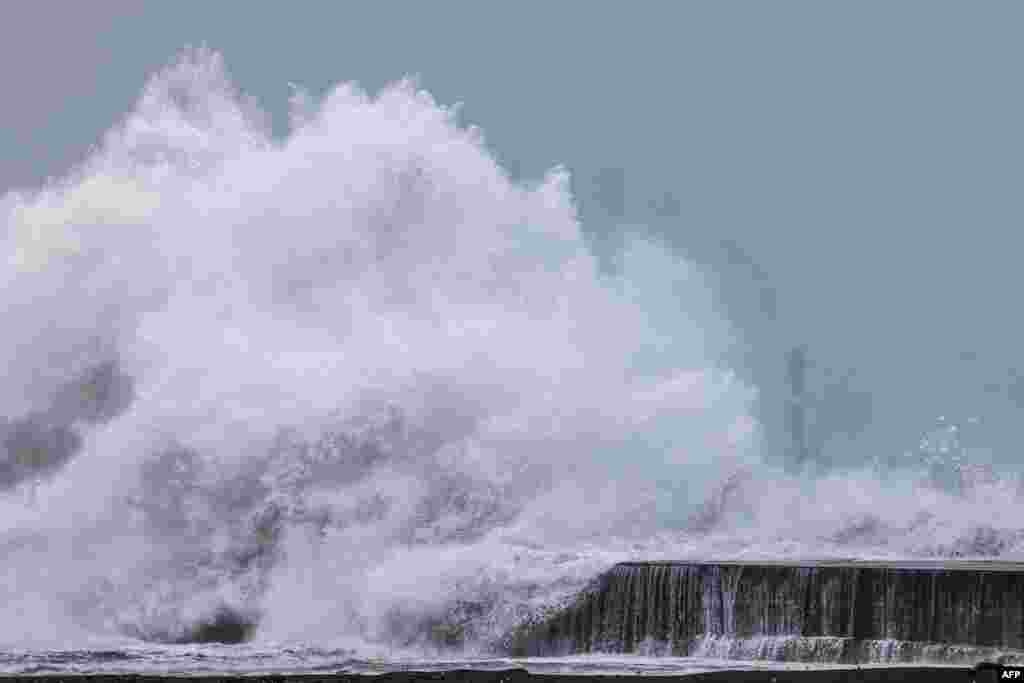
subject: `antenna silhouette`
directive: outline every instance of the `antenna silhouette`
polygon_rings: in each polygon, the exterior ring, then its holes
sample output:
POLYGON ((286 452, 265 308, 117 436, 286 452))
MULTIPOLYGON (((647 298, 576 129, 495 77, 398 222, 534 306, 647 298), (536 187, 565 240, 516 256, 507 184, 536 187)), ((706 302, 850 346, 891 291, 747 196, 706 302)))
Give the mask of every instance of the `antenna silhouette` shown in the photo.
POLYGON ((809 459, 807 412, 806 373, 808 364, 806 346, 801 345, 790 350, 786 355, 787 375, 787 381, 789 388, 789 395, 787 399, 786 412, 787 427, 790 438, 790 448, 793 459, 800 466, 805 465, 809 459))

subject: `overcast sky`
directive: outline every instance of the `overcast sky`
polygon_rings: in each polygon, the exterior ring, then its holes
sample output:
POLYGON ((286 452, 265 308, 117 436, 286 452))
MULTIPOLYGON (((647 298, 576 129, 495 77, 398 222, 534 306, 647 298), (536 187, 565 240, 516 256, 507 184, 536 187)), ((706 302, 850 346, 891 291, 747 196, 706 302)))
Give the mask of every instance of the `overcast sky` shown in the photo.
POLYGON ((187 45, 205 44, 222 52, 236 82, 274 114, 281 133, 289 81, 320 92, 336 81, 357 80, 370 88, 411 73, 444 104, 463 101, 466 120, 481 125, 498 158, 517 175, 536 176, 558 162, 570 168, 588 232, 605 235, 629 224, 661 235, 718 274, 723 304, 753 350, 739 362, 770 396, 778 396, 784 348, 805 343, 821 368, 855 376, 832 394, 849 424, 836 417, 836 430, 868 431, 892 445, 939 412, 1000 414, 1005 428, 1020 421, 1012 370, 1022 367, 1021 276, 1022 228, 1024 5, 1016 2, 785 3, 595 2, 278 3, 7 0, 0 23, 0 77, 5 87, 0 119, 0 187, 29 186, 72 165, 131 106, 147 76, 187 45))

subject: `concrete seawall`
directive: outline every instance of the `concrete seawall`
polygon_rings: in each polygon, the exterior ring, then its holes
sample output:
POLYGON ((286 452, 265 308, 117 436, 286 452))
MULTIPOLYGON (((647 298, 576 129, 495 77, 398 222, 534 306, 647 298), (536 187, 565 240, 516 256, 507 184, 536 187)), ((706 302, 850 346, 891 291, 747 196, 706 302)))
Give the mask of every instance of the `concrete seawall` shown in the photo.
POLYGON ((950 658, 940 653, 952 647, 969 659, 971 652, 990 655, 996 651, 1024 650, 1024 563, 933 561, 890 562, 832 560, 808 561, 635 562, 619 564, 600 577, 568 607, 544 621, 520 630, 512 646, 518 654, 547 655, 592 652, 733 656, 832 661, 912 660, 931 651, 936 659, 950 658), (888 642, 889 655, 879 651, 888 642))

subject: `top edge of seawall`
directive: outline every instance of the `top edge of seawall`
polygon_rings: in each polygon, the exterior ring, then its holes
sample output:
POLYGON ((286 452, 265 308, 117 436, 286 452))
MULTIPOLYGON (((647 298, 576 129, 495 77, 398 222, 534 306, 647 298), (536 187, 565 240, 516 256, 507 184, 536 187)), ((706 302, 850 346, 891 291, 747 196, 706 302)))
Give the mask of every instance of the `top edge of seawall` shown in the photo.
POLYGON ((664 566, 723 566, 817 568, 863 568, 930 571, 959 571, 982 572, 1024 573, 1024 562, 992 560, 954 560, 946 559, 866 560, 851 558, 831 558, 809 559, 766 559, 762 560, 748 559, 686 559, 674 560, 628 561, 617 563, 617 567, 664 566))

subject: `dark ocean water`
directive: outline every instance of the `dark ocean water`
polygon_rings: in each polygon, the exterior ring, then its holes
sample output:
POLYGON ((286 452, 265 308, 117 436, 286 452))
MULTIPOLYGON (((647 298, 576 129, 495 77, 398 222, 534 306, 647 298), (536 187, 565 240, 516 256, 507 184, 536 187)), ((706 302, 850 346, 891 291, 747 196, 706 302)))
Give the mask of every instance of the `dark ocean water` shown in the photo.
MULTIPOLYGON (((247 646, 159 647, 140 646, 113 650, 53 650, 7 651, 0 654, 0 675, 138 674, 143 675, 271 675, 326 673, 376 674, 390 672, 430 671, 435 672, 460 670, 491 671, 522 669, 534 674, 596 675, 675 675, 717 671, 755 671, 778 670, 803 671, 848 669, 850 666, 762 661, 758 662, 695 657, 649 657, 616 655, 545 658, 427 658, 365 659, 354 657, 351 652, 285 648, 260 648, 247 646)), ((902 665, 875 665, 898 668, 902 665)))

